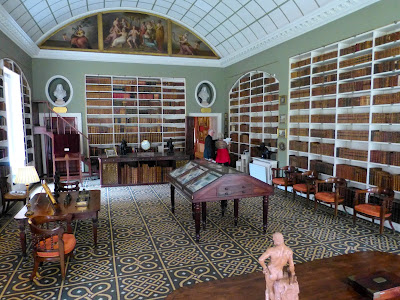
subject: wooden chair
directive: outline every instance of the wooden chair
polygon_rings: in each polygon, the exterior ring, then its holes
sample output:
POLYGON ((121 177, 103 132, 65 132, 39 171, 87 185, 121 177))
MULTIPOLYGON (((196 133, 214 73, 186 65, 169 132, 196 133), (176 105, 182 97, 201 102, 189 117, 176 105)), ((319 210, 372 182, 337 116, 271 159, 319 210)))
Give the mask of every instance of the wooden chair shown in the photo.
POLYGON ((0 184, 2 203, 2 215, 6 214, 17 202, 24 202, 24 206, 26 204, 28 197, 27 191, 11 191, 9 182, 7 177, 1 177, 0 180, 0 184), (10 207, 10 202, 12 202, 12 204, 10 207))
POLYGON ((295 177, 295 183, 293 186, 293 200, 295 200, 296 192, 303 193, 307 195, 307 206, 309 206, 309 195, 311 194, 315 194, 315 182, 318 178, 318 172, 310 170, 299 174, 295 177))
POLYGON ((272 182, 273 186, 284 186, 285 188, 285 196, 287 196, 287 187, 293 185, 295 181, 295 176, 296 168, 292 166, 284 166, 286 167, 278 168, 272 168, 272 182))
POLYGON ((76 244, 76 239, 74 235, 66 232, 62 224, 66 222, 69 229, 72 215, 61 215, 59 216, 38 216, 28 220, 32 234, 32 242, 34 263, 34 267, 29 280, 34 280, 34 278, 40 279, 42 277, 37 273, 39 264, 45 261, 60 261, 61 275, 63 280, 65 277, 65 260, 66 256, 73 256, 73 251, 76 244))
POLYGON ((353 224, 357 223, 356 222, 356 217, 357 213, 372 218, 372 223, 376 219, 380 219, 380 234, 383 234, 385 220, 388 220, 394 233, 395 230, 391 221, 392 211, 392 207, 394 198, 394 194, 393 190, 376 187, 357 191, 354 199, 353 224), (369 197, 369 203, 366 202, 367 194, 369 197), (379 203, 370 203, 373 201, 379 203))
POLYGON ((78 181, 60 181, 59 184, 59 190, 60 192, 64 192, 79 191, 80 187, 79 186, 80 182, 78 181))
POLYGON ((347 184, 346 180, 343 178, 332 177, 325 180, 315 180, 316 188, 314 197, 315 197, 314 211, 316 211, 318 202, 323 202, 327 203, 332 207, 334 204, 334 213, 336 218, 338 211, 338 204, 342 204, 344 209, 347 213, 346 209, 343 203, 345 199, 344 194, 345 196, 345 191, 347 184))

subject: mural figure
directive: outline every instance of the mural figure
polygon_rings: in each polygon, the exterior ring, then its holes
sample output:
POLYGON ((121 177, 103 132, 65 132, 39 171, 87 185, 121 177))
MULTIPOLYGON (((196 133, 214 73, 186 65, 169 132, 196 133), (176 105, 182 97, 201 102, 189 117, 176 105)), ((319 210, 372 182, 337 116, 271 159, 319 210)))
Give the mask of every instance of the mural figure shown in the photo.
POLYGON ((180 50, 178 54, 185 55, 197 55, 197 50, 199 49, 201 42, 202 41, 196 41, 194 46, 191 45, 188 40, 188 34, 186 31, 185 33, 179 36, 179 40, 180 50))
POLYGON ((156 25, 156 41, 158 49, 158 51, 162 52, 164 47, 164 27, 161 22, 159 19, 156 25))
POLYGON ((128 38, 128 34, 126 30, 126 27, 123 27, 121 32, 120 32, 118 37, 114 39, 111 46, 112 48, 117 47, 121 47, 126 43, 128 38))
POLYGON ((133 48, 133 45, 137 49, 140 41, 138 41, 139 39, 140 34, 138 30, 137 30, 135 26, 132 26, 132 28, 129 32, 128 34, 128 38, 127 42, 130 48, 133 48))
POLYGON ((88 38, 85 36, 85 32, 82 27, 80 24, 77 28, 73 28, 74 32, 69 39, 65 33, 63 34, 63 38, 65 41, 69 41, 72 48, 91 49, 88 38))
POLYGON ((104 41, 104 44, 108 44, 108 45, 113 43, 116 38, 117 38, 120 33, 120 30, 119 19, 117 16, 113 22, 113 24, 109 31, 109 34, 104 41))

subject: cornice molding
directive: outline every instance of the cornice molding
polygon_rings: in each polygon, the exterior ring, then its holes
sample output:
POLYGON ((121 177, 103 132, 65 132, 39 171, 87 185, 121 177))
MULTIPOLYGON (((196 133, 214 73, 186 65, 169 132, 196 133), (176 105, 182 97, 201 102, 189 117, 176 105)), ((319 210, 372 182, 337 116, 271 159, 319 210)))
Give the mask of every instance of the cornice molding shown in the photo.
POLYGON ((207 67, 216 67, 220 68, 221 66, 220 60, 214 59, 206 59, 178 57, 163 56, 141 55, 124 54, 104 53, 94 52, 72 51, 54 50, 40 49, 39 53, 33 58, 47 59, 74 60, 83 61, 116 62, 121 63, 148 64, 169 65, 184 66, 207 67))
POLYGON ((0 7, 0 30, 16 44, 25 52, 32 57, 39 53, 39 48, 32 40, 22 29, 4 8, 1 4, 0 7))
POLYGON ((335 2, 331 3, 300 19, 295 21, 284 27, 275 31, 257 42, 221 59, 221 67, 227 67, 259 53, 287 41, 324 25, 379 1, 381 0, 336 0, 335 2))

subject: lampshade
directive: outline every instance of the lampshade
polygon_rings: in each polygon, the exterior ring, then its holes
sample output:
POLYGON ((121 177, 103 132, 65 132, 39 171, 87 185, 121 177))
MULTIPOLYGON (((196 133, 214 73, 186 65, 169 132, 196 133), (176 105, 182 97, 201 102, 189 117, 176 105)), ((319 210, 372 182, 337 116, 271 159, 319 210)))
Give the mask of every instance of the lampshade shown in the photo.
POLYGON ((40 181, 39 177, 36 170, 34 166, 23 166, 25 167, 18 168, 14 182, 14 183, 21 184, 30 185, 28 184, 34 183, 40 181))

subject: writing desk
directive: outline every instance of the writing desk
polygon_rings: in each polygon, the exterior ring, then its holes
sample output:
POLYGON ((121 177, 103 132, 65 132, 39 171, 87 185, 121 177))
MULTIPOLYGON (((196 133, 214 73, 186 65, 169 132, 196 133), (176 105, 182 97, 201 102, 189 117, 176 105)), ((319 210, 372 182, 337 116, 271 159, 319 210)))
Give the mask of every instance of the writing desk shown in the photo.
MULTIPOLYGON (((35 194, 30 201, 31 209, 34 213, 31 217, 39 216, 56 215, 72 214, 72 220, 83 220, 92 219, 93 223, 93 233, 94 245, 97 246, 98 213, 100 210, 100 204, 101 194, 100 190, 90 190, 90 198, 88 206, 84 207, 76 207, 76 200, 79 194, 79 191, 70 192, 71 200, 69 205, 64 205, 64 202, 67 192, 62 192, 58 198, 58 205, 54 210, 46 194, 42 193, 35 194)), ((25 229, 27 225, 28 217, 25 216, 27 209, 25 205, 15 216, 14 218, 18 223, 20 231, 20 241, 23 255, 26 256, 26 236, 25 229)))
MULTIPOLYGON (((368 274, 382 270, 388 271, 400 276, 400 256, 395 254, 373 251, 368 252, 360 252, 322 259, 295 265, 295 272, 298 280, 300 291, 299 300, 321 300, 338 299, 342 300, 359 299, 369 299, 358 294, 354 288, 348 284, 347 279, 348 276, 359 274, 368 274)), ((202 299, 225 300, 243 300, 241 299, 261 300, 265 300, 265 280, 264 275, 261 271, 252 273, 183 287, 178 289, 169 295, 165 300, 198 300, 202 299)))

